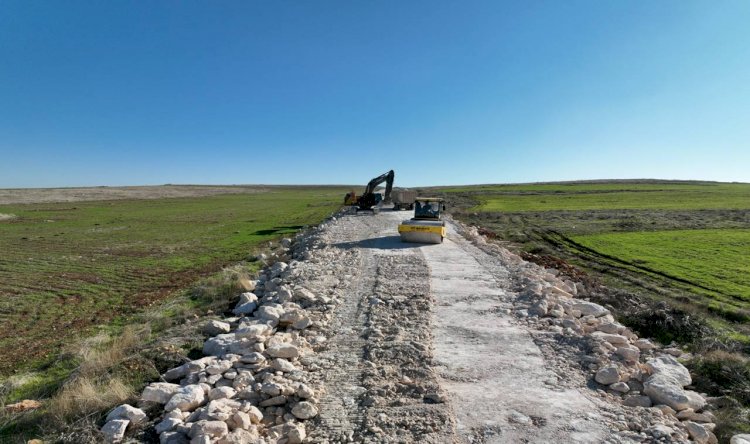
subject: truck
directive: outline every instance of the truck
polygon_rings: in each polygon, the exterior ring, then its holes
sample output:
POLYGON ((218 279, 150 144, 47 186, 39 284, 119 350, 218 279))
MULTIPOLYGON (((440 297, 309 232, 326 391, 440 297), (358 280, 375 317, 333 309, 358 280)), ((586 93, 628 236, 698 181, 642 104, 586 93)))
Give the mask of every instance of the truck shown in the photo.
POLYGON ((392 201, 394 205, 393 210, 414 210, 414 203, 417 196, 417 192, 412 190, 406 189, 397 189, 392 192, 392 201))

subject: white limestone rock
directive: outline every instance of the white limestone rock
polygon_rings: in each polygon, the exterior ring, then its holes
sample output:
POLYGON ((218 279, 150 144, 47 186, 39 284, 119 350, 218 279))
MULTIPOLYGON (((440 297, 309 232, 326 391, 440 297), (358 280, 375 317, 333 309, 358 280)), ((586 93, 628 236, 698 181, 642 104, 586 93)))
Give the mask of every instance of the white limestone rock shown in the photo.
POLYGON ((108 422, 117 419, 126 419, 132 424, 137 426, 145 423, 148 421, 148 417, 144 411, 127 404, 123 404, 112 410, 107 416, 105 421, 108 422))
POLYGON ((597 330, 605 333, 612 334, 619 334, 623 331, 625 327, 615 322, 603 322, 597 326, 597 330))
POLYGON ((252 352, 241 357, 240 360, 242 363, 253 364, 257 364, 265 361, 266 360, 265 356, 261 353, 257 352, 252 352))
POLYGON ((282 395, 278 395, 260 402, 259 406, 261 407, 265 407, 278 406, 286 404, 288 400, 286 396, 282 395))
POLYGON ((547 315, 548 311, 548 304, 546 300, 541 300, 531 305, 528 310, 528 315, 533 316, 542 317, 547 315))
POLYGON ((179 409, 183 412, 189 412, 202 405, 206 400, 206 393, 200 384, 193 384, 182 387, 178 390, 164 407, 164 411, 171 411, 175 409, 179 409))
POLYGON ((216 438, 220 438, 228 434, 228 427, 225 421, 202 421, 195 422, 191 427, 189 436, 192 438, 203 437, 216 438))
POLYGON ((652 402, 650 397, 643 395, 633 395, 626 397, 623 401, 623 405, 630 407, 640 407, 647 408, 652 406, 652 402))
POLYGON ((292 409, 292 414, 296 417, 303 420, 312 418, 318 415, 318 410, 316 406, 310 402, 306 401, 303 401, 296 404, 292 409))
POLYGON ((312 388, 311 388, 305 384, 301 384, 297 387, 296 391, 296 395, 300 398, 305 399, 313 398, 315 395, 315 393, 312 388))
POLYGON ((318 299, 314 293, 309 290, 305 288, 297 288, 294 292, 294 300, 303 303, 310 304, 315 303, 318 299))
POLYGON ((230 347, 239 341, 235 333, 229 333, 227 334, 220 334, 208 339, 204 344, 203 349, 203 353, 208 356, 222 356, 230 352, 230 347))
POLYGON ((578 301, 572 304, 572 309, 580 312, 582 316, 591 316, 598 317, 610 314, 609 310, 598 304, 592 302, 584 301, 578 301))
POLYGON ((159 438, 160 440, 160 444, 189 444, 190 441, 186 434, 178 431, 167 431, 160 434, 159 438))
POLYGON ((295 424, 289 431, 287 435, 287 444, 302 444, 306 437, 306 430, 304 424, 295 424))
POLYGON ((686 428, 690 436, 696 444, 707 444, 711 436, 709 433, 702 425, 692 421, 684 421, 683 424, 686 428))
POLYGON ((106 422, 104 426, 102 427, 101 432, 104 436, 104 442, 107 444, 121 443, 123 439, 127 428, 130 422, 129 420, 125 419, 113 419, 106 422))
POLYGON ((276 358, 283 358, 287 359, 294 358, 298 357, 300 355, 299 350, 297 347, 291 344, 277 344, 279 345, 274 345, 268 348, 265 352, 270 356, 276 358))
POLYGON ((243 326, 235 332, 235 336, 240 339, 245 338, 255 340, 261 340, 271 334, 273 330, 269 325, 265 324, 255 324, 251 325, 243 326))
POLYGON ((285 359, 281 358, 275 358, 271 363, 271 367, 275 370, 280 371, 285 373, 289 373, 298 369, 292 363, 285 359))
POLYGON ((671 440, 671 437, 674 432, 673 429, 663 424, 658 424, 647 428, 646 432, 658 440, 671 440))
POLYGON ((702 410, 705 406, 707 402, 703 396, 698 393, 694 391, 686 390, 685 392, 688 398, 688 406, 696 411, 702 410))
POLYGON ((647 339, 642 338, 635 341, 634 345, 643 351, 652 350, 656 348, 656 347, 652 342, 647 339))
POLYGON ((259 440, 259 436, 256 429, 247 430, 239 428, 236 428, 227 435, 219 440, 215 441, 216 444, 253 444, 265 442, 259 440))
POLYGON ((263 415, 262 413, 257 407, 253 406, 248 406, 247 409, 246 413, 249 415, 250 419, 253 424, 259 424, 263 419, 263 415))
POLYGON ((646 363, 646 367, 650 374, 667 376, 671 378, 682 387, 689 385, 692 383, 691 377, 688 369, 673 357, 668 355, 664 355, 651 359, 646 363))
POLYGON ((225 333, 229 333, 231 327, 229 323, 224 322, 216 320, 209 320, 203 328, 203 332, 208 335, 213 336, 225 333))
POLYGON ((620 375, 617 367, 613 366, 607 366, 599 369, 595 375, 595 381, 603 385, 610 385, 616 383, 620 381, 620 375))
POLYGON ((257 319, 278 322, 280 318, 284 312, 283 308, 277 304, 268 304, 260 306, 255 312, 254 315, 257 319))
POLYGON ((738 434, 733 436, 730 440, 730 444, 750 444, 750 434, 738 434))
POLYGON ((614 391, 621 393, 627 393, 630 389, 627 383, 623 382, 617 382, 610 385, 609 388, 614 391))
POLYGON ((629 343, 628 338, 622 335, 604 333, 599 331, 596 331, 590 334, 594 338, 602 340, 614 345, 628 345, 629 343))
POLYGON ((280 261, 275 263, 270 267, 268 271, 270 274, 271 278, 275 278, 280 276, 282 273, 288 269, 288 264, 280 261))
POLYGON ((160 382, 152 383, 145 387, 140 398, 145 401, 155 402, 161 404, 166 404, 177 391, 180 387, 180 385, 171 383, 160 382))
POLYGON ((261 385, 260 390, 263 393, 273 397, 282 394, 284 387, 280 384, 273 382, 266 382, 261 385))
POLYGON ((251 314, 256 310, 259 304, 258 301, 258 297, 254 293, 250 292, 245 292, 240 295, 240 299, 236 305, 232 312, 238 316, 243 316, 251 314))
POLYGON ((257 310, 258 306, 258 302, 247 302, 240 305, 238 305, 232 310, 233 314, 240 316, 253 314, 257 310))
POLYGON ((233 365, 232 361, 228 360, 219 360, 214 363, 206 367, 205 371, 209 375, 220 375, 227 371, 231 369, 233 365))
POLYGON ((228 398, 232 398, 236 395, 236 390, 231 387, 226 386, 224 387, 220 387, 211 389, 209 393, 209 400, 216 400, 228 398))
POLYGON ((639 361, 640 351, 637 347, 624 345, 624 346, 619 347, 615 350, 615 354, 621 357, 627 362, 634 363, 639 361))
POLYGON ((176 426, 183 423, 182 419, 172 418, 166 418, 155 426, 155 431, 160 434, 174 430, 176 426))
POLYGON ((677 411, 683 410, 690 407, 690 399, 685 391, 675 380, 668 376, 656 374, 649 377, 644 383, 644 394, 648 395, 652 400, 654 404, 663 404, 668 406, 677 411))

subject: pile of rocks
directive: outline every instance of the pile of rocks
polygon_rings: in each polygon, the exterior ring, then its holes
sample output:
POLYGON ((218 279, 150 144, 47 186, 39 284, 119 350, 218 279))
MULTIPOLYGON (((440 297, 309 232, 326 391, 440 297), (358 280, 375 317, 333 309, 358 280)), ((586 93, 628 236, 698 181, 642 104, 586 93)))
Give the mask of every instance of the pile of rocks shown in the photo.
POLYGON ((713 432, 716 418, 707 408, 706 396, 684 388, 692 383, 689 371, 675 358, 683 354, 675 347, 663 348, 649 340, 641 338, 616 320, 608 308, 586 299, 586 287, 580 282, 574 282, 559 275, 558 270, 545 268, 523 260, 507 250, 489 242, 473 227, 464 227, 465 234, 479 247, 503 258, 504 262, 513 265, 512 273, 517 279, 518 296, 514 303, 514 310, 517 317, 535 328, 551 332, 557 341, 569 341, 573 337, 586 344, 581 348, 590 352, 579 357, 580 361, 590 372, 591 378, 602 387, 603 394, 609 398, 620 399, 624 406, 649 409, 646 424, 641 421, 622 421, 622 427, 638 433, 632 438, 677 441, 691 440, 700 443, 718 442, 713 432))
MULTIPOLYGON (((339 266, 347 263, 345 252, 335 259, 318 237, 325 224, 294 239, 283 239, 281 245, 290 262, 278 261, 267 267, 250 286, 250 291, 242 293, 233 311, 235 316, 207 322, 204 332, 211 336, 203 345, 205 357, 188 362, 163 374, 162 381, 149 384, 141 394, 142 407, 153 410, 155 404, 163 406, 154 426, 162 444, 193 443, 300 443, 307 437, 305 422, 318 415, 319 390, 308 385, 311 369, 306 363, 315 346, 326 341, 320 330, 328 323, 340 292, 336 291, 338 282, 333 271, 325 269, 325 265, 339 261, 339 266)), ((102 430, 107 442, 121 441, 128 427, 143 425, 148 419, 144 411, 124 404, 111 412, 102 430)))

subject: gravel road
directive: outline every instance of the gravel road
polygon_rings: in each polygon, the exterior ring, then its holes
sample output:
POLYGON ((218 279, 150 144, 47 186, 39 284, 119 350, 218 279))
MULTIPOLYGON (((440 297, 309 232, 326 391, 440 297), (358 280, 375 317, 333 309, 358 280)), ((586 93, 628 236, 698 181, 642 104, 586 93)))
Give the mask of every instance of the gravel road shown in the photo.
POLYGON ((499 260, 471 245, 449 223, 449 238, 440 245, 402 244, 395 227, 411 214, 384 210, 378 214, 362 213, 343 216, 327 233, 341 250, 356 250, 360 260, 357 269, 352 271, 351 289, 334 316, 336 329, 325 351, 316 359, 330 363, 320 377, 327 394, 321 399, 321 416, 309 435, 317 442, 604 442, 610 439, 607 424, 595 402, 584 394, 591 389, 560 386, 557 375, 547 368, 545 358, 526 327, 510 316, 513 294, 510 273, 499 260))
POLYGON ((437 303, 433 317, 435 362, 440 370, 441 382, 457 414, 457 436, 461 442, 604 442, 608 435, 597 406, 578 389, 559 387, 556 375, 547 369, 544 357, 527 329, 516 323, 510 315, 513 295, 509 271, 465 240, 452 229, 448 241, 436 248, 422 247, 423 252, 431 271, 432 291, 437 303))
POLYGON ((246 286, 230 316, 207 322, 203 356, 169 370, 142 391, 140 402, 151 414, 127 404, 110 411, 101 432, 107 442, 120 442, 130 427, 137 432, 150 424, 162 444, 213 443, 221 444, 386 443, 687 443, 714 444, 715 417, 708 396, 691 390, 690 371, 674 358, 683 351, 653 343, 620 324, 608 308, 586 299, 589 290, 555 271, 528 262, 480 235, 477 230, 448 220, 449 236, 443 244, 401 243, 396 225, 411 214, 384 210, 378 213, 339 214, 291 239, 281 239, 271 256, 258 256, 266 263, 258 278, 246 286))

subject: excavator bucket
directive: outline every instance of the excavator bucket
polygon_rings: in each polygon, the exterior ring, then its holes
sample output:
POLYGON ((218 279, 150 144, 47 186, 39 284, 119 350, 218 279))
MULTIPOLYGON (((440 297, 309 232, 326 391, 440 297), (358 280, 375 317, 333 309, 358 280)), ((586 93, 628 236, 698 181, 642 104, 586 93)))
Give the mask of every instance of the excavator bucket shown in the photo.
POLYGON ((398 230, 401 238, 403 242, 425 243, 436 244, 442 243, 446 235, 446 228, 443 221, 413 220, 406 220, 399 225, 398 230))

